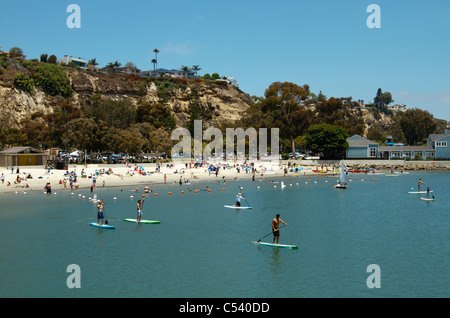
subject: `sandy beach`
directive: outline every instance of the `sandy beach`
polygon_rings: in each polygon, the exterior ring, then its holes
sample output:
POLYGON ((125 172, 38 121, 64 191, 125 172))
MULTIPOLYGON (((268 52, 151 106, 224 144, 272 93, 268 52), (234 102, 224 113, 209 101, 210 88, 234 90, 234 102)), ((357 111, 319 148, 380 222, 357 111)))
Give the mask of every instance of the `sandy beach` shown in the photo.
MULTIPOLYGON (((180 181, 184 183, 188 182, 192 184, 199 181, 209 181, 213 182, 238 179, 249 179, 253 177, 251 168, 244 169, 245 165, 229 164, 222 162, 214 164, 220 168, 218 174, 213 171, 208 170, 208 166, 186 168, 185 164, 179 163, 173 164, 163 163, 158 172, 156 163, 148 164, 129 164, 127 168, 126 164, 96 164, 88 165, 80 164, 76 165, 70 164, 67 170, 48 170, 41 167, 19 167, 19 174, 16 167, 12 169, 0 168, 0 175, 4 175, 4 182, 0 184, 0 192, 10 192, 43 191, 47 183, 50 183, 52 192, 64 190, 71 191, 70 180, 74 180, 76 174, 76 180, 73 184, 74 190, 93 187, 94 179, 96 188, 105 187, 138 187, 143 189, 147 184, 150 188, 156 184, 173 183, 178 185, 180 181)), ((314 175, 313 167, 305 167, 299 171, 295 171, 296 167, 289 169, 287 164, 260 163, 255 165, 255 180, 271 178, 284 175, 286 170, 290 176, 314 175)), ((331 171, 327 174, 336 174, 331 171)))

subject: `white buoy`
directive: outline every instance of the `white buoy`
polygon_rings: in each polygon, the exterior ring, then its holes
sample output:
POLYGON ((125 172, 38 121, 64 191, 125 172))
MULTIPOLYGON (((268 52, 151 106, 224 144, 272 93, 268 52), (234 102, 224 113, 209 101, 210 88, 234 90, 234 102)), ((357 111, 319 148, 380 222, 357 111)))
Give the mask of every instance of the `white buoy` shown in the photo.
POLYGON ((85 198, 85 196, 82 196, 82 198, 85 198))
POLYGON ((24 195, 27 195, 27 192, 24 192, 24 195))
POLYGON ((260 186, 258 186, 257 189, 260 189, 260 186))
POLYGON ((113 200, 117 200, 116 196, 115 198, 114 196, 113 200))
POLYGON ((132 194, 131 196, 130 194, 130 198, 133 198, 132 194))

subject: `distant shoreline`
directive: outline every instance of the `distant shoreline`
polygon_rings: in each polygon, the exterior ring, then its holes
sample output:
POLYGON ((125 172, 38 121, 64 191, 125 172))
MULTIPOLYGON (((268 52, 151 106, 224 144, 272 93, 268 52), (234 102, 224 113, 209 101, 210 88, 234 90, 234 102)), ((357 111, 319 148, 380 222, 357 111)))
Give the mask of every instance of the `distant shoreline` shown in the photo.
MULTIPOLYGON (((4 183, 0 183, 0 192, 5 193, 44 191, 44 186, 49 182, 53 193, 63 191, 71 192, 69 184, 69 177, 66 173, 75 171, 77 175, 74 191, 78 189, 89 189, 93 183, 93 175, 98 171, 112 169, 112 174, 100 174, 96 178, 96 188, 103 188, 103 181, 106 188, 117 187, 142 187, 141 192, 147 184, 151 190, 153 186, 163 184, 173 184, 179 186, 180 178, 184 186, 189 185, 192 189, 196 188, 195 183, 199 181, 216 183, 218 182, 247 179, 251 179, 253 175, 250 170, 247 174, 242 168, 239 173, 232 163, 230 169, 220 169, 217 178, 214 172, 209 173, 206 167, 186 169, 184 164, 176 163, 172 169, 164 163, 160 172, 155 172, 156 164, 140 164, 127 167, 123 164, 109 165, 94 164, 84 165, 69 165, 68 170, 51 170, 49 174, 47 169, 42 166, 32 167, 19 167, 19 174, 16 173, 16 167, 11 174, 11 169, 0 168, 0 176, 3 172, 5 179, 4 183), (139 168, 135 170, 137 166, 142 166, 147 175, 139 174, 139 168), (66 191, 63 184, 58 183, 66 178, 66 191), (14 183, 18 176, 23 179, 20 183, 14 183), (83 169, 87 177, 80 177, 83 169), (30 173, 33 178, 26 178, 30 173), (189 184, 184 182, 189 179, 189 184), (9 181, 11 186, 6 186, 9 181)), ((285 176, 285 168, 288 172, 285 177, 320 176, 335 176, 339 171, 334 169, 339 161, 335 160, 331 161, 319 160, 310 161, 306 160, 282 160, 278 166, 267 162, 255 164, 256 171, 255 176, 255 181, 285 176), (289 168, 289 162, 298 166, 289 168)), ((350 171, 360 169, 374 169, 376 173, 390 172, 392 168, 395 172, 408 171, 450 171, 450 162, 402 162, 392 161, 387 164, 383 162, 377 164, 372 161, 365 163, 361 160, 344 160, 350 171)), ((373 170, 366 174, 371 174, 373 170)), ((354 174, 364 174, 364 172, 354 174)))

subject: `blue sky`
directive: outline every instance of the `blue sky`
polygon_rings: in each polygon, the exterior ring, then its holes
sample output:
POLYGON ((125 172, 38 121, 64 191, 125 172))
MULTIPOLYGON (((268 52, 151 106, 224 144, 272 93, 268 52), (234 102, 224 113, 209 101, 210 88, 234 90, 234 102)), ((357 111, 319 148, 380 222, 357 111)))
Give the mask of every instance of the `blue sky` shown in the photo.
POLYGON ((96 0, 46 0, 40 1, 0 0, 0 45, 4 51, 13 46, 20 46, 29 58, 38 58, 42 52, 60 57, 66 54, 87 59, 96 58, 101 66, 116 60, 124 64, 130 60, 143 70, 151 69, 151 60, 154 56, 153 49, 159 48, 158 67, 178 68, 182 65, 201 65, 200 74, 217 72, 222 76, 232 76, 237 80, 242 90, 252 95, 263 96, 266 88, 274 81, 288 81, 303 85, 307 83, 316 95, 320 90, 328 97, 347 97, 372 102, 378 88, 391 92, 396 103, 403 103, 430 111, 435 117, 450 120, 450 1, 441 0, 423 1, 406 1, 400 0, 380 1, 344 0, 340 1, 264 0, 217 1, 205 0, 140 1, 96 0), (65 9, 72 3, 81 6, 81 29, 69 29, 65 23, 69 15, 65 9), (370 29, 365 22, 370 14, 365 11, 372 2, 381 8, 381 29, 370 29))

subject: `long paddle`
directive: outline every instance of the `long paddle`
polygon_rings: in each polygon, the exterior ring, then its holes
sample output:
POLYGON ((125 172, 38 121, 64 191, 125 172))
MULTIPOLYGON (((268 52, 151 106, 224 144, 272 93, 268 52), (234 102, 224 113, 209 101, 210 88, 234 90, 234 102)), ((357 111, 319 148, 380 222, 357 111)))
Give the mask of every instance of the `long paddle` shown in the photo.
MULTIPOLYGON (((241 191, 242 191, 242 192, 241 192, 243 196, 244 194, 244 192, 243 194, 243 187, 238 186, 240 191, 241 191)), ((249 208, 250 206, 246 198, 245 199, 245 195, 244 197, 244 201, 245 200, 248 206, 249 208)))
MULTIPOLYGON (((273 233, 274 232, 271 232, 269 233, 258 240, 257 243, 258 243, 264 238, 273 233)), ((285 224, 281 225, 278 229, 278 230, 286 225, 283 225, 285 224)))

